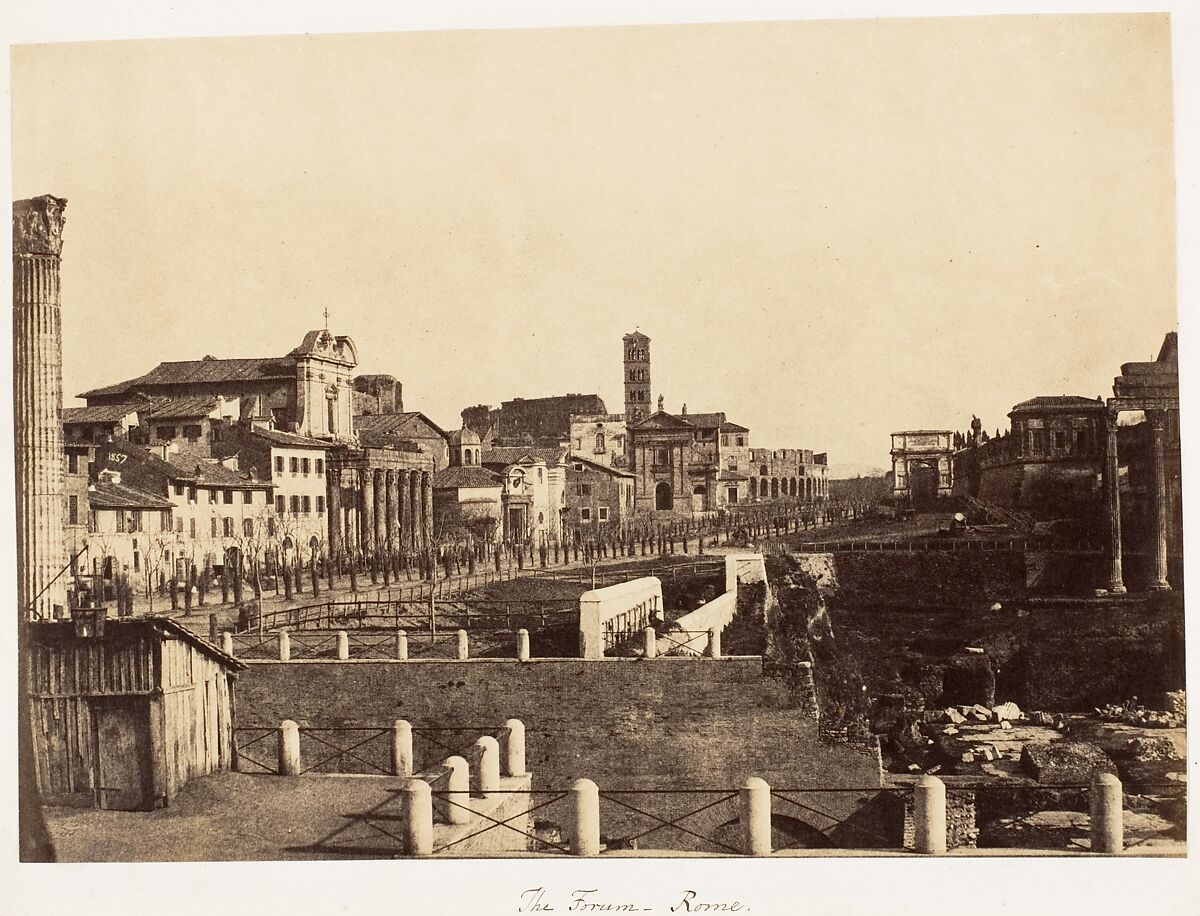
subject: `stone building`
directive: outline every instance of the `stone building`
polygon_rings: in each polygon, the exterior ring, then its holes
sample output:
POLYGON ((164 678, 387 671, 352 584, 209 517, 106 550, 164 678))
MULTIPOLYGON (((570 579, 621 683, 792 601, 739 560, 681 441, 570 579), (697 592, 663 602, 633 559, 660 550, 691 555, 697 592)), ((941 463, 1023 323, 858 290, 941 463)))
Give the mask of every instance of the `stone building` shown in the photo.
POLYGON ((571 434, 571 415, 607 413, 603 400, 596 394, 569 394, 565 395, 530 399, 517 398, 502 402, 499 409, 482 404, 462 410, 462 425, 478 434, 484 446, 512 446, 529 445, 541 448, 551 448, 567 443, 571 434))
POLYGON ((63 520, 64 501, 63 472, 61 306, 59 278, 65 200, 48 195, 13 203, 13 381, 18 613, 23 617, 50 618, 66 611, 66 555, 63 520))
POLYGON ((497 475, 502 482, 501 505, 503 538, 508 541, 531 542, 536 545, 560 543, 563 529, 563 511, 566 505, 566 466, 568 450, 564 447, 545 448, 516 446, 484 448, 482 455, 482 466, 497 475))
POLYGON ((350 337, 332 335, 326 329, 308 331, 300 345, 284 356, 241 359, 219 359, 210 355, 198 360, 164 362, 143 375, 81 394, 89 406, 129 404, 136 395, 171 399, 219 396, 239 402, 239 419, 269 423, 272 428, 318 438, 349 440, 354 436, 351 374, 357 363, 357 352, 350 337))
POLYGON ((716 465, 707 451, 695 449, 696 427, 685 419, 664 412, 660 395, 658 411, 629 425, 628 430, 632 451, 631 469, 635 476, 635 510, 640 513, 669 512, 689 516, 703 510, 707 494, 718 473, 716 465), (697 496, 701 504, 697 509, 697 496))
POLYGON ((355 417, 355 428, 359 444, 379 448, 394 446, 406 450, 413 446, 428 458, 431 472, 451 465, 451 435, 419 411, 398 413, 368 414, 355 417))
POLYGON ((467 536, 486 543, 496 540, 501 535, 503 481, 499 475, 479 465, 460 466, 441 469, 433 475, 433 520, 435 535, 440 538, 455 539, 467 536))
POLYGON ((756 449, 749 449, 748 477, 748 498, 752 501, 794 500, 809 503, 824 501, 828 498, 828 468, 826 454, 804 449, 756 449))
POLYGON ((1034 397, 1016 404, 1009 414, 1010 430, 985 440, 980 432, 958 437, 965 445, 953 454, 954 493, 1048 517, 1090 515, 1098 504, 1099 478, 1103 454, 1104 420, 1105 407, 1102 400, 1067 395, 1034 397))
POLYGON ((618 467, 572 454, 569 459, 566 475, 566 498, 563 516, 564 528, 569 535, 585 538, 609 525, 615 526, 632 516, 634 509, 634 474, 618 467))
POLYGON ((626 468, 628 464, 625 415, 621 414, 585 414, 572 416, 570 423, 570 447, 572 455, 617 468, 626 468))
POLYGON ((892 433, 891 438, 891 453, 893 476, 893 496, 897 499, 920 503, 951 495, 953 490, 953 432, 949 430, 909 430, 892 433))
POLYGON ((172 551, 165 545, 171 540, 173 504, 167 499, 123 484, 120 472, 105 470, 88 490, 89 521, 87 527, 88 554, 94 554, 91 570, 105 589, 105 600, 112 598, 112 590, 117 578, 123 573, 136 585, 147 581, 156 587, 161 576, 170 575, 172 570, 172 551))
POLYGON ((382 374, 360 375, 352 379, 353 395, 353 412, 356 417, 368 414, 391 414, 403 412, 403 387, 394 376, 382 374))

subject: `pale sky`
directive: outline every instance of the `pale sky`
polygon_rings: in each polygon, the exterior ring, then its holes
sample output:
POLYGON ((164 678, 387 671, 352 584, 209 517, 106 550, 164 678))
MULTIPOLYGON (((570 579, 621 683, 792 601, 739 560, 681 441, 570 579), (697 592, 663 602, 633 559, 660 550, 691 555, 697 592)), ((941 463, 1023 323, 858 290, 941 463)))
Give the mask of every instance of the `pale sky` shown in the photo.
POLYGON ((751 429, 751 445, 827 450, 836 473, 888 467, 889 433, 905 428, 965 428, 974 412, 992 432, 1015 403, 1038 394, 1109 395, 1121 362, 1150 359, 1176 320, 1170 42, 1167 17, 1110 15, 778 23, 91 43, 13 48, 13 197, 51 193, 68 198, 63 265, 64 383, 67 396, 145 372, 162 360, 286 354, 329 308, 331 331, 355 338, 363 372, 388 372, 403 381, 406 405, 453 429, 466 405, 571 392, 599 393, 613 413, 622 410, 621 335, 637 326, 651 337, 653 389, 671 411, 721 411, 751 429))

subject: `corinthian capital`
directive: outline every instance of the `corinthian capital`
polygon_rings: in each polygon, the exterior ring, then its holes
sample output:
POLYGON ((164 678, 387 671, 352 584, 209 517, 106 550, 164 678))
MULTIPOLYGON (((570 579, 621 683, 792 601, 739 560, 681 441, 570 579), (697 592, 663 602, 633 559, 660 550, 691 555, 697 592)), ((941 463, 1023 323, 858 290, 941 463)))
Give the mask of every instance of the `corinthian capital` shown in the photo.
POLYGON ((63 214, 67 200, 49 195, 43 195, 39 197, 13 202, 13 254, 60 256, 62 245, 63 214))

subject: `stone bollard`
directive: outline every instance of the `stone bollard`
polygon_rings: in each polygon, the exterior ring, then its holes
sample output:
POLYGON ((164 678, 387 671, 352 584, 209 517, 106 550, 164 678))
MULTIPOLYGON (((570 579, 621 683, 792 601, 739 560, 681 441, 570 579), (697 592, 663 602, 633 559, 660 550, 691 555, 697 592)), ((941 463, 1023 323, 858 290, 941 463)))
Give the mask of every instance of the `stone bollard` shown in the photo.
POLYGON ((579 778, 571 786, 569 792, 571 800, 571 825, 570 846, 571 854, 577 856, 597 856, 600 851, 599 824, 599 791, 597 785, 589 779, 579 778))
POLYGON ((480 749, 480 759, 478 765, 478 789, 479 795, 485 798, 494 796, 500 787, 500 756, 499 743, 495 737, 485 735, 477 739, 474 745, 480 749))
POLYGON ((396 719, 394 723, 392 733, 391 764, 393 776, 410 777, 413 772, 413 744, 412 729, 410 723, 402 719, 396 719))
POLYGON ((405 630, 399 629, 396 633, 395 655, 398 660, 408 660, 408 638, 405 630))
POLYGON ((451 770, 448 791, 446 798, 448 822, 452 824, 463 824, 468 823, 473 813, 469 807, 470 791, 469 763, 462 756, 451 756, 442 763, 451 770))
POLYGON ((299 734, 299 727, 297 723, 291 720, 284 720, 281 724, 279 732, 278 753, 278 769, 279 775, 290 776, 296 776, 300 774, 301 768, 299 734))
POLYGON ((708 631, 708 641, 705 654, 709 657, 714 658, 721 658, 721 630, 712 627, 708 631))
POLYGON ((290 660, 290 639, 287 630, 280 630, 277 637, 278 649, 278 660, 285 662, 290 660))
POLYGON ((643 632, 644 638, 644 657, 649 659, 656 657, 657 653, 656 632, 653 627, 646 627, 643 632))
POLYGON ((348 633, 345 631, 337 631, 337 659, 343 661, 349 659, 349 648, 348 633))
POLYGON ((946 852, 947 846, 946 819, 946 786, 937 776, 925 775, 918 780, 914 789, 915 851, 922 854, 941 854, 946 852))
POLYGON ((746 855, 755 856, 769 856, 772 851, 771 817, 772 813, 772 805, 769 785, 759 777, 749 777, 739 790, 740 819, 743 836, 743 850, 746 855))
POLYGON ((511 717, 505 723, 508 734, 504 744, 502 765, 504 774, 508 776, 525 776, 525 727, 521 721, 511 717))
POLYGON ((222 650, 226 655, 233 656, 235 655, 233 636, 232 632, 228 631, 222 631, 221 638, 221 646, 222 650))
POLYGON ((1111 773, 1098 773, 1092 781, 1089 794, 1090 808, 1090 830, 1091 850, 1096 853, 1109 854, 1117 854, 1123 851, 1123 791, 1122 784, 1117 776, 1111 773))
POLYGON ((467 631, 463 629, 459 629, 456 634, 457 642, 457 660, 464 660, 469 658, 469 643, 467 631))
POLYGON ((426 856, 432 854, 434 837, 432 795, 431 788, 425 781, 418 779, 409 779, 403 788, 403 845, 405 854, 415 856, 426 856))
POLYGON ((526 629, 519 629, 517 632, 517 659, 520 661, 529 661, 530 657, 530 647, 529 634, 526 629))

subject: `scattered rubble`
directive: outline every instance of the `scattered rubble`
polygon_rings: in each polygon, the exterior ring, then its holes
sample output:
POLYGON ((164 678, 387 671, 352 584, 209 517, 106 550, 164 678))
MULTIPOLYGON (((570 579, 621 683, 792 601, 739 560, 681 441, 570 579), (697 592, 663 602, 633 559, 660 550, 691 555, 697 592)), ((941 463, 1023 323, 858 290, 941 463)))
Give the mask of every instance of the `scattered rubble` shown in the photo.
POLYGON ((1146 737, 1136 737, 1130 740, 1127 746, 1127 750, 1133 759, 1139 761, 1152 761, 1181 759, 1171 738, 1164 736, 1148 736, 1146 737))
POLYGON ((1139 704, 1137 697, 1132 697, 1121 704, 1108 704, 1094 709, 1095 714, 1103 721, 1115 721, 1137 726, 1165 728, 1183 727, 1184 723, 1183 718, 1175 714, 1174 710, 1170 711, 1150 710, 1139 704))

